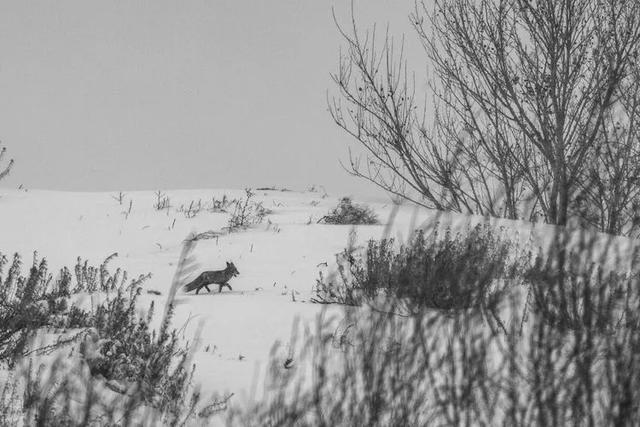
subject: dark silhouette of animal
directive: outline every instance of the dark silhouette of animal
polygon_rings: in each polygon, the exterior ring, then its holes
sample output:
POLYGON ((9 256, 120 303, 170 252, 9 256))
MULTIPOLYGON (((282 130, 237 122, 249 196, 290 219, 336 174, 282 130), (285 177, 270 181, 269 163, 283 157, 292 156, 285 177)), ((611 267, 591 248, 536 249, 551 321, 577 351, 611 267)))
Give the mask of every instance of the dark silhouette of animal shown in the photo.
POLYGON ((209 271, 203 272, 194 280, 184 286, 185 291, 188 292, 195 290, 197 295, 203 287, 209 292, 211 292, 208 285, 213 284, 217 284, 219 287, 219 294, 225 286, 232 290, 232 287, 227 283, 231 278, 240 274, 232 262, 227 262, 225 270, 209 271))

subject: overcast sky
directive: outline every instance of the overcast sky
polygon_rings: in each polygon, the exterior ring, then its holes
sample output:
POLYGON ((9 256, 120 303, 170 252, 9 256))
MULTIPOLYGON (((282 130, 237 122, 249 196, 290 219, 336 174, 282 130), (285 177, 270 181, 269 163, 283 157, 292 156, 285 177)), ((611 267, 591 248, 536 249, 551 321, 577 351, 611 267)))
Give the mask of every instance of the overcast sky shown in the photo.
MULTIPOLYGON (((314 183, 326 186, 332 194, 374 194, 372 185, 347 175, 338 163, 346 158, 351 140, 334 125, 326 109, 326 90, 333 91, 329 73, 336 71, 340 41, 330 12, 333 5, 340 21, 349 19, 350 0, 177 0, 173 1, 89 0, 1 0, 0 5, 0 139, 16 162, 14 172, 0 186, 86 191, 234 187, 275 185, 303 189, 314 183)), ((363 26, 389 22, 393 34, 412 33, 407 18, 414 0, 360 0, 355 2, 356 14, 363 26)))

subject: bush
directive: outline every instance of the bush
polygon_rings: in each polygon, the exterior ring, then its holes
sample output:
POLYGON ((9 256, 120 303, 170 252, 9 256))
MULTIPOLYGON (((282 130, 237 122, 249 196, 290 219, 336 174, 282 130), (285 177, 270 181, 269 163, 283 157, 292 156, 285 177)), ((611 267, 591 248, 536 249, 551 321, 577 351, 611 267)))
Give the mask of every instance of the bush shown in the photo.
POLYGON ((199 201, 191 200, 188 206, 182 204, 178 210, 178 212, 182 212, 187 219, 195 218, 203 209, 203 204, 201 199, 197 199, 199 201))
POLYGON ((46 259, 38 260, 36 253, 27 277, 21 275, 22 258, 16 253, 10 265, 6 256, 0 254, 0 363, 8 363, 11 367, 26 349, 27 345, 38 329, 48 326, 53 326, 55 317, 61 306, 54 303, 56 298, 65 294, 69 287, 69 276, 62 273, 51 290, 49 288, 52 282, 52 276, 48 271, 46 259), (4 269, 9 265, 8 271, 4 276, 4 269))
MULTIPOLYGON (((119 254, 113 253, 104 260, 98 268, 89 265, 87 260, 83 261, 79 256, 75 268, 76 286, 73 291, 75 293, 84 292, 93 293, 97 291, 104 292, 109 292, 124 287, 128 277, 127 272, 117 268, 114 274, 109 273, 107 266, 119 254)), ((150 277, 150 273, 133 281, 131 285, 140 283, 150 277)), ((68 270, 64 267, 61 276, 68 276, 68 270)))
MULTIPOLYGON (((283 368, 282 358, 273 358, 266 383, 269 391, 264 400, 252 406, 230 411, 229 425, 307 426, 324 425, 347 426, 445 425, 450 426, 487 425, 534 426, 550 425, 632 426, 640 419, 640 329, 638 325, 640 277, 638 264, 631 265, 632 274, 609 273, 576 260, 589 258, 590 246, 574 254, 565 267, 566 318, 558 315, 557 307, 548 308, 544 303, 555 302, 546 292, 561 292, 548 287, 560 286, 561 270, 548 261, 532 267, 522 263, 507 271, 519 285, 525 277, 537 284, 529 295, 519 286, 505 288, 505 292, 497 295, 498 302, 511 317, 502 332, 488 327, 477 310, 422 310, 398 317, 401 302, 390 300, 383 310, 356 310, 346 307, 339 318, 319 318, 315 331, 299 351, 296 372, 283 368), (548 299, 535 302, 529 316, 520 316, 526 299, 535 295, 548 299)), ((461 247, 446 238, 437 247, 461 247)), ((444 251, 436 253, 461 254, 465 251, 444 251)), ((372 257, 387 259, 377 251, 372 257)), ((447 264, 453 269, 460 264, 447 264)))
POLYGON ((371 208, 365 205, 354 204, 350 197, 343 197, 335 208, 334 208, 326 215, 318 221, 327 224, 350 225, 365 225, 378 224, 378 218, 371 208))
POLYGON ((119 392, 114 385, 92 376, 82 365, 70 364, 61 357, 57 357, 52 363, 40 364, 36 370, 32 359, 26 368, 17 373, 13 373, 0 389, 0 427, 17 425, 60 426, 154 426, 159 425, 182 426, 199 419, 200 424, 205 424, 212 414, 225 409, 226 401, 217 399, 205 406, 198 390, 169 406, 152 406, 145 404, 141 387, 137 384, 123 392, 119 392))
POLYGON ((136 325, 133 316, 135 303, 139 287, 150 275, 142 275, 132 281, 125 287, 128 272, 117 269, 115 275, 108 272, 107 265, 117 254, 112 254, 98 267, 91 266, 79 257, 75 269, 76 285, 72 287, 73 278, 69 269, 65 267, 61 269, 55 281, 49 272, 46 259, 40 259, 35 252, 33 262, 27 277, 22 275, 22 256, 15 254, 6 275, 3 275, 4 268, 9 265, 7 257, 0 254, 0 361, 11 365, 24 354, 31 339, 39 329, 52 328, 59 329, 97 327, 99 331, 115 336, 127 328, 136 325), (97 306, 94 312, 88 312, 68 303, 70 295, 82 292, 93 293, 97 291, 108 292, 116 291, 116 297, 97 306), (125 289, 137 292, 128 297, 124 296, 125 289), (122 310, 126 303, 127 311, 122 310), (105 325, 110 325, 107 330, 105 325))
POLYGON ((229 219, 228 226, 229 231, 234 231, 262 223, 262 222, 267 215, 271 213, 268 209, 263 206, 261 202, 257 202, 253 200, 254 194, 251 189, 245 189, 245 198, 236 200, 233 203, 234 208, 229 219))
POLYGON ((592 332, 601 333, 611 333, 616 329, 622 327, 640 328, 640 291, 638 284, 640 273, 627 274, 605 269, 603 266, 592 263, 586 266, 577 252, 569 252, 566 265, 558 267, 554 253, 545 260, 540 255, 536 258, 534 266, 524 274, 528 285, 531 309, 539 313, 544 320, 556 328, 578 330, 587 329, 592 332))
POLYGON ((170 199, 166 194, 159 190, 155 192, 156 200, 153 206, 155 210, 160 211, 164 210, 165 209, 168 211, 171 206, 170 199))
MULTIPOLYGON (((143 406, 154 409, 164 417, 169 416, 176 420, 182 416, 192 416, 200 399, 198 391, 191 393, 191 380, 196 366, 190 366, 188 345, 181 345, 176 330, 170 330, 173 308, 170 303, 157 332, 149 327, 155 307, 152 303, 146 316, 140 318, 135 307, 142 289, 140 285, 151 275, 142 275, 125 285, 127 273, 118 269, 114 275, 108 272, 107 265, 117 254, 110 255, 99 267, 93 267, 79 258, 75 270, 76 285, 72 286, 73 277, 69 269, 63 267, 56 281, 48 272, 46 260, 39 260, 35 254, 33 264, 27 277, 21 275, 21 257, 16 253, 5 278, 2 273, 8 262, 6 257, 0 255, 0 361, 8 365, 11 375, 15 376, 14 365, 30 353, 48 354, 66 345, 80 340, 79 352, 81 364, 71 376, 81 375, 77 371, 87 370, 89 377, 79 379, 89 391, 84 414, 88 417, 98 410, 113 415, 121 411, 133 413, 143 406), (54 344, 38 348, 30 348, 35 334, 42 329, 79 328, 84 330, 69 339, 58 339, 54 344), (71 292, 106 292, 106 299, 89 312, 68 303, 71 292), (121 396, 118 404, 106 402, 90 392, 96 386, 106 387, 121 396)), ((26 378, 20 374, 14 379, 27 384, 21 404, 27 424, 40 423, 51 425, 86 425, 70 412, 69 405, 78 399, 76 387, 65 378, 49 379, 31 378, 31 368, 26 378)), ((0 391, 0 414, 11 412, 17 386, 16 382, 0 391)), ((46 367, 54 371, 60 367, 54 364, 46 367)))
POLYGON ((93 376, 106 379, 118 391, 124 393, 134 384, 138 385, 141 401, 152 406, 177 411, 182 404, 183 396, 189 384, 194 368, 186 366, 188 347, 180 346, 176 331, 169 331, 172 314, 171 309, 163 321, 160 330, 157 334, 149 326, 153 313, 153 302, 145 318, 138 318, 135 310, 136 300, 139 293, 138 289, 131 289, 128 298, 120 289, 114 298, 98 307, 88 324, 93 328, 82 344, 80 350, 93 376))
POLYGON ((321 276, 316 287, 316 302, 335 302, 351 305, 359 305, 366 300, 373 300, 380 295, 391 296, 403 301, 411 311, 427 308, 446 310, 478 307, 488 302, 498 292, 495 286, 497 279, 515 279, 527 263, 527 255, 522 250, 515 259, 512 254, 516 251, 510 242, 501 238, 488 224, 474 226, 464 234, 453 235, 448 227, 441 239, 437 226, 428 237, 423 230, 416 231, 410 241, 396 249, 394 239, 369 240, 365 259, 357 259, 349 248, 345 250, 342 257, 346 262, 338 266, 338 274, 326 282, 321 276))

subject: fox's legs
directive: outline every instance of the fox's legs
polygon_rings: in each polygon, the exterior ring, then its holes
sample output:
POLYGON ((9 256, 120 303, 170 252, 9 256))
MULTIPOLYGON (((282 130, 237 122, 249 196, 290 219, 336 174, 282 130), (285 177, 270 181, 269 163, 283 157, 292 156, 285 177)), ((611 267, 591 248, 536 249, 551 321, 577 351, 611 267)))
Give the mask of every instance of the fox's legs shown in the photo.
POLYGON ((220 294, 222 290, 225 286, 229 288, 229 290, 232 290, 232 287, 227 283, 221 283, 223 284, 219 284, 219 292, 220 294))
POLYGON ((200 289, 202 288, 202 278, 203 277, 199 276, 197 278, 187 285, 186 286, 196 290, 196 292, 194 293, 198 294, 200 289))
MULTIPOLYGON (((198 281, 196 289, 196 295, 200 293, 198 292, 204 288, 206 288, 207 292, 211 293, 211 288, 210 290, 209 286, 211 283, 203 283, 203 281, 198 281)), ((223 288, 225 287, 229 288, 230 291, 232 291, 232 287, 227 283, 215 283, 219 285, 219 293, 221 293, 223 288)))
POLYGON ((204 285, 199 286, 196 291, 196 296, 202 288, 206 288, 209 293, 211 292, 210 287, 209 289, 208 284, 204 284, 204 285))

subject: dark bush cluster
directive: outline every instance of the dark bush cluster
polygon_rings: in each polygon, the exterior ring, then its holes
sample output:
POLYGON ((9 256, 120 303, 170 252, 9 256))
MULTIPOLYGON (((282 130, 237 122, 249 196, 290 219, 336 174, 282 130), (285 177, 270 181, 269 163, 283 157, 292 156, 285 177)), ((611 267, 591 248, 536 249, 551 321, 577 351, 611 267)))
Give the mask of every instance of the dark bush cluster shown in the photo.
MULTIPOLYGON (((81 422, 69 407, 79 398, 77 387, 73 385, 73 377, 80 375, 81 369, 69 378, 49 379, 46 385, 40 377, 43 364, 34 378, 30 369, 26 378, 13 370, 16 363, 30 354, 48 354, 70 344, 79 343, 80 362, 88 368, 89 377, 80 379, 87 387, 84 408, 86 417, 93 417, 97 411, 110 417, 120 416, 124 413, 132 417, 141 407, 153 408, 163 420, 194 416, 200 401, 199 392, 191 393, 191 381, 195 367, 190 365, 188 345, 182 345, 175 329, 170 328, 174 307, 169 304, 158 332, 150 326, 154 311, 153 302, 145 316, 141 317, 136 308, 137 300, 142 290, 140 286, 150 275, 142 275, 126 284, 127 272, 117 269, 115 275, 108 272, 107 265, 117 254, 110 255, 99 267, 93 267, 79 258, 75 270, 75 280, 69 269, 63 268, 56 279, 48 271, 46 260, 35 257, 27 277, 21 274, 22 260, 16 253, 10 265, 6 257, 0 257, 0 360, 14 377, 0 392, 0 414, 11 412, 13 406, 18 405, 18 413, 25 413, 25 422, 41 425, 86 425, 88 418, 81 422), (70 338, 57 341, 53 344, 34 348, 34 338, 39 331, 59 331, 73 328, 81 330, 70 338), (103 291, 105 300, 88 311, 72 304, 69 299, 74 293, 103 291), (121 397, 115 402, 106 402, 91 390, 99 385, 106 387, 121 397), (21 397, 16 395, 19 383, 26 384, 21 397), (3 276, 4 268, 8 266, 7 274, 3 276)), ((61 365, 48 366, 53 373, 62 372, 61 365)))
POLYGON ((68 270, 63 270, 55 281, 49 272, 47 263, 45 259, 39 260, 36 253, 27 276, 22 276, 22 258, 16 253, 10 264, 7 257, 0 253, 0 363, 7 363, 11 366, 25 351, 30 340, 39 328, 56 326, 60 321, 58 315, 65 312, 67 308, 66 298, 70 295, 69 291, 71 280, 68 270))
MULTIPOLYGON (((75 286, 73 276, 68 268, 62 268, 56 278, 49 271, 46 259, 39 259, 35 253, 27 276, 22 275, 22 256, 15 254, 10 264, 7 257, 0 254, 0 363, 12 364, 27 352, 27 346, 38 330, 45 328, 82 328, 92 326, 103 306, 98 306, 95 313, 89 313, 69 303, 70 295, 85 292, 121 292, 127 279, 127 272, 119 269, 113 274, 109 273, 107 265, 117 254, 110 255, 99 267, 90 266, 87 261, 78 258, 75 268, 75 286)), ((151 276, 142 275, 127 285, 131 289, 136 288, 151 276)))
POLYGON ((248 228, 248 227, 262 223, 265 217, 271 213, 271 211, 263 206, 262 202, 256 202, 254 199, 255 193, 250 189, 245 189, 245 198, 232 201, 233 208, 228 223, 228 231, 235 231, 248 228))
POLYGON ((529 287, 528 304, 526 308, 538 312, 546 322, 558 328, 578 330, 586 328, 594 332, 611 333, 622 327, 640 328, 640 290, 637 286, 640 279, 640 272, 622 273, 604 267, 593 262, 586 265, 577 252, 569 252, 563 268, 558 268, 553 256, 546 259, 540 256, 536 257, 535 264, 525 272, 525 279, 529 287))
POLYGON ((350 197, 344 197, 339 201, 338 205, 322 218, 318 221, 326 224, 349 225, 365 225, 378 224, 378 218, 374 211, 369 206, 358 204, 354 204, 350 197))
POLYGON ((89 318, 88 326, 93 328, 82 343, 81 351, 93 375, 112 381, 109 383, 123 393, 133 384, 139 384, 142 401, 165 409, 179 407, 182 401, 182 396, 188 386, 193 369, 186 367, 187 347, 181 346, 175 330, 169 331, 172 314, 170 310, 157 334, 149 325, 153 315, 153 302, 145 318, 140 318, 136 313, 136 305, 139 289, 131 288, 126 295, 125 291, 119 290, 115 296, 99 306, 89 318))
MULTIPOLYGON (((79 256, 75 268, 76 286, 73 291, 74 293, 85 292, 93 293, 98 291, 103 292, 109 292, 124 287, 128 277, 127 272, 117 268, 114 274, 111 274, 108 269, 108 264, 119 254, 113 253, 104 260, 99 267, 90 266, 87 260, 83 261, 79 256)), ((61 272, 61 276, 64 276, 70 280, 68 270, 65 266, 61 272)), ((136 282, 140 282, 146 279, 139 277, 136 282)))
MULTIPOLYGON (((462 302, 449 305, 449 310, 416 310, 407 315, 401 299, 390 299, 384 310, 345 310, 337 328, 335 318, 322 318, 300 354, 309 354, 310 373, 301 369, 296 376, 280 367, 282 360, 274 358, 268 381, 272 391, 262 403, 229 413, 230 425, 309 426, 321 425, 358 426, 444 425, 451 426, 488 425, 530 426, 561 425, 600 426, 633 426, 640 417, 640 264, 631 264, 630 273, 622 274, 588 262, 594 246, 581 247, 573 252, 564 247, 538 255, 532 263, 523 250, 508 255, 505 241, 484 234, 489 230, 480 226, 465 235, 434 240, 417 234, 411 242, 398 250, 386 242, 371 242, 367 258, 359 264, 365 273, 357 283, 367 285, 363 293, 382 287, 398 293, 403 270, 411 271, 412 259, 431 262, 438 258, 440 268, 428 267, 439 274, 410 273, 416 277, 447 283, 465 283, 467 275, 476 274, 481 284, 500 277, 505 279, 504 291, 498 295, 505 327, 498 329, 487 327, 482 311, 465 309, 469 304, 468 290, 454 286, 455 296, 462 302), (393 268, 396 257, 401 268, 393 268)), ((428 303, 432 297, 411 291, 403 294, 428 303)))
POLYGON ((526 266, 528 254, 500 236, 487 224, 481 224, 455 236, 448 227, 441 236, 437 226, 427 235, 424 230, 417 230, 408 243, 396 247, 394 239, 369 240, 364 260, 353 256, 347 248, 342 257, 346 262, 338 266, 338 274, 328 280, 319 279, 316 288, 316 301, 359 305, 364 300, 372 300, 381 295, 395 297, 405 302, 413 311, 426 308, 446 310, 477 307, 488 302, 488 297, 497 294, 496 279, 514 279, 526 266))

